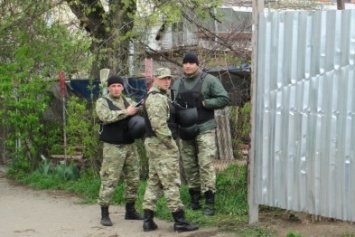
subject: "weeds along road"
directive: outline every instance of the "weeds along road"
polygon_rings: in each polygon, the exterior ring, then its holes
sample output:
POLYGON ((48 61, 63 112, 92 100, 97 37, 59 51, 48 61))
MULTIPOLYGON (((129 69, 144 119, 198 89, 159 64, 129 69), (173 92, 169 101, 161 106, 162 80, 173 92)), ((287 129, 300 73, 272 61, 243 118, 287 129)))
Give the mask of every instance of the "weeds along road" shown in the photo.
POLYGON ((228 237, 224 234, 218 233, 217 228, 202 228, 198 231, 181 233, 177 233, 173 231, 173 222, 169 222, 161 220, 155 219, 158 226, 158 230, 150 232, 143 232, 142 227, 144 221, 134 221, 124 220, 125 207, 119 206, 112 206, 110 210, 110 216, 113 222, 113 227, 103 227, 100 223, 100 210, 98 205, 88 205, 80 204, 80 198, 68 193, 60 191, 34 190, 26 186, 19 185, 5 177, 4 168, 0 166, 0 213, 1 217, 0 232, 0 237, 104 237, 170 237, 174 236, 208 237, 228 237))

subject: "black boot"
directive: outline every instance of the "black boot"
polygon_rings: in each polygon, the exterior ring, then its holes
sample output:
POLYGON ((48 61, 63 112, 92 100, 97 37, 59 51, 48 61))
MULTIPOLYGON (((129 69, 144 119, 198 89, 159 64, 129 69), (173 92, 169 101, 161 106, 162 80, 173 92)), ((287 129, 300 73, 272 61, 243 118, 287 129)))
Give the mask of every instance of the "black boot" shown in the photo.
POLYGON ((125 219, 128 220, 143 220, 144 218, 137 213, 135 207, 135 202, 130 202, 132 203, 128 203, 126 204, 126 208, 125 219))
POLYGON ((204 215, 211 216, 213 216, 215 214, 215 210, 214 206, 215 202, 215 194, 210 190, 205 192, 205 204, 204 215))
POLYGON ((157 229, 158 227, 154 221, 153 219, 154 217, 154 212, 152 210, 146 209, 144 211, 144 217, 143 230, 147 232, 148 231, 152 231, 157 229))
POLYGON ((108 206, 101 206, 101 224, 104 226, 112 226, 112 223, 109 216, 108 206))
POLYGON ((174 225, 174 230, 180 232, 193 231, 199 229, 199 226, 195 224, 191 224, 186 221, 185 219, 185 215, 183 210, 179 210, 177 211, 172 213, 175 222, 174 225))
POLYGON ((190 202, 189 207, 193 210, 197 210, 201 209, 200 200, 201 196, 201 192, 200 189, 198 189, 190 188, 189 190, 190 198, 190 202))

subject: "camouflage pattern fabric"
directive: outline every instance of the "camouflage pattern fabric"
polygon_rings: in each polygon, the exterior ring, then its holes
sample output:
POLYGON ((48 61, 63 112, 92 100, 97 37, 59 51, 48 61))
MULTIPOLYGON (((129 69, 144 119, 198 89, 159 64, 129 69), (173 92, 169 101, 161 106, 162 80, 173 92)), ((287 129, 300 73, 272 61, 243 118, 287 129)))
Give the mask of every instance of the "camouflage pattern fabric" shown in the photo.
POLYGON ((147 209, 155 211, 156 207, 156 203, 159 198, 164 194, 166 201, 168 209, 173 213, 179 209, 183 209, 183 205, 180 198, 180 190, 181 182, 180 175, 178 150, 177 146, 173 149, 164 147, 155 136, 150 138, 146 138, 145 143, 146 152, 149 159, 149 177, 144 197, 143 205, 143 209, 147 209))
POLYGON ((98 204, 101 206, 109 206, 118 181, 122 174, 125 184, 125 197, 126 203, 133 202, 136 200, 139 183, 139 157, 137 149, 135 144, 123 145, 116 145, 107 143, 103 143, 103 160, 100 172, 101 184, 99 193, 98 204))
MULTIPOLYGON (((150 94, 146 100, 145 105, 149 119, 156 136, 146 138, 144 143, 147 156, 149 160, 149 176, 143 202, 143 209, 147 209, 155 211, 156 207, 156 201, 164 194, 167 204, 167 206, 172 213, 183 208, 183 205, 180 198, 180 188, 181 184, 179 164, 179 152, 177 144, 172 138, 171 132, 168 127, 167 120, 169 115, 168 98, 166 94, 164 95, 157 93, 155 94, 150 94)), ((159 90, 154 84, 150 90, 159 90)))
MULTIPOLYGON (((116 122, 120 120, 122 120, 128 117, 130 115, 128 115, 124 105, 124 102, 121 95, 119 98, 114 98, 110 95, 105 95, 104 97, 112 101, 114 105, 115 105, 119 108, 121 108, 121 110, 110 110, 107 100, 103 98, 99 98, 96 102, 96 112, 99 118, 104 124, 116 122)), ((135 102, 129 98, 127 96, 126 99, 127 100, 129 104, 134 104, 135 102)))
POLYGON ((212 129, 198 135, 195 140, 185 141, 181 139, 179 140, 179 144, 181 155, 182 162, 189 188, 197 188, 204 192, 210 190, 215 193, 216 191, 216 174, 215 169, 213 163, 217 150, 216 146, 215 133, 215 129, 212 129))

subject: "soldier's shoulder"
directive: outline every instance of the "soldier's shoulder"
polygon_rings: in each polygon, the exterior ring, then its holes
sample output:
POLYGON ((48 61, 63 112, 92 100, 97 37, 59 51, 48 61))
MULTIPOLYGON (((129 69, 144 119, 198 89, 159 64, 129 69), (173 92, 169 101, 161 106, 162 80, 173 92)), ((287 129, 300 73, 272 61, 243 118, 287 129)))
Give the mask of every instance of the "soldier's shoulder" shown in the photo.
POLYGON ((211 74, 207 73, 206 73, 204 77, 204 81, 210 84, 214 84, 220 82, 220 79, 217 77, 211 74))
POLYGON ((206 78, 204 79, 210 80, 219 79, 217 77, 210 73, 206 72, 202 72, 200 75, 200 76, 206 78))
POLYGON ((150 95, 149 96, 146 101, 146 105, 149 107, 158 105, 162 103, 168 98, 165 97, 167 96, 160 93, 155 93, 150 95))
POLYGON ((107 102, 108 100, 112 100, 107 96, 106 95, 99 97, 97 100, 97 102, 104 103, 102 102, 107 102))
POLYGON ((180 78, 174 79, 173 83, 172 81, 172 87, 171 85, 172 89, 173 89, 177 87, 178 87, 181 82, 182 78, 183 79, 181 76, 180 78))

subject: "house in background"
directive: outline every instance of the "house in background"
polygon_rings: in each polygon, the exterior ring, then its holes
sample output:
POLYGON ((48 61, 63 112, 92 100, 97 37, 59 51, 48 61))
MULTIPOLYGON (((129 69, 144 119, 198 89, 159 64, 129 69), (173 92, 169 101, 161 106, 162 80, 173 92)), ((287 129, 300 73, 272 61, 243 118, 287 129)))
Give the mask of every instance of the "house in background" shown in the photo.
MULTIPOLYGON (((245 62, 251 59, 251 38, 252 16, 251 11, 236 7, 230 6, 223 6, 215 10, 214 14, 221 16, 217 19, 213 19, 212 17, 208 17, 202 21, 197 20, 193 12, 186 16, 183 21, 174 23, 168 27, 163 23, 152 28, 150 32, 146 33, 145 41, 148 45, 147 50, 147 55, 159 61, 159 55, 164 55, 172 59, 172 63, 167 62, 166 58, 162 57, 160 62, 155 63, 154 68, 161 66, 160 63, 163 63, 163 66, 176 67, 175 63, 180 62, 184 52, 191 51, 205 51, 207 57, 211 58, 211 54, 219 55, 224 58, 227 54, 243 58, 245 62)), ((235 62, 225 62, 223 59, 218 66, 221 66, 235 65, 235 62)), ((207 66, 216 66, 218 65, 215 64, 207 66)))

